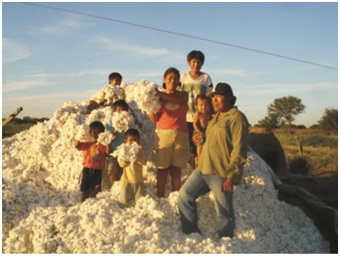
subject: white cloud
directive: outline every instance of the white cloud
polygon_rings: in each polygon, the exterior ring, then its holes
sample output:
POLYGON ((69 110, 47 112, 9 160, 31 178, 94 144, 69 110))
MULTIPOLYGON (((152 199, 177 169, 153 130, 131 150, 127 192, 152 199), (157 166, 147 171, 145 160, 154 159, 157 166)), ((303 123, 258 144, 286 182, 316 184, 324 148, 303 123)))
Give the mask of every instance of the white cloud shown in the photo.
POLYGON ((107 50, 112 51, 122 51, 135 55, 139 56, 156 57, 161 57, 168 56, 173 53, 168 50, 165 48, 156 48, 146 47, 117 40, 112 39, 108 37, 102 36, 97 36, 94 40, 94 42, 98 45, 96 46, 101 46, 107 50))
POLYGON ((2 57, 3 63, 9 63, 14 62, 18 60, 24 59, 30 56, 30 52, 25 45, 17 41, 11 39, 5 38, 3 38, 2 43, 3 49, 2 53, 2 57))
POLYGON ((30 28, 34 31, 38 29, 40 31, 49 34, 63 35, 63 34, 76 30, 80 30, 78 29, 93 27, 93 25, 92 24, 88 22, 84 22, 80 16, 73 15, 69 15, 69 16, 58 21, 53 24, 43 26, 39 28, 30 28))
POLYGON ((50 83, 44 80, 26 80, 24 81, 17 82, 15 83, 3 84, 2 91, 4 93, 12 92, 15 91, 21 91, 28 90, 33 88, 45 86, 49 84, 50 83))
POLYGON ((209 73, 210 75, 215 77, 216 76, 223 76, 221 77, 228 76, 244 76, 248 74, 248 71, 244 69, 228 68, 223 68, 219 69, 210 69, 209 73))

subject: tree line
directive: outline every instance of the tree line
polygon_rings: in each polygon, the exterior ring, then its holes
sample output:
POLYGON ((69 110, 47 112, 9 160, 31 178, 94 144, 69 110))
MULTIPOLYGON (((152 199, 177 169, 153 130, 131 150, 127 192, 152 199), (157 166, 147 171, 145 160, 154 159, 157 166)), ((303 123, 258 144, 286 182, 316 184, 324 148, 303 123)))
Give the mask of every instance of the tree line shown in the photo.
MULTIPOLYGON (((270 129, 277 128, 288 127, 290 132, 293 127, 294 127, 293 122, 296 116, 305 111, 305 107, 302 103, 301 99, 293 96, 288 96, 286 97, 278 98, 274 100, 275 101, 268 106, 267 116, 260 120, 256 126, 270 129)), ((309 128, 316 128, 328 131, 338 131, 338 108, 326 108, 321 118, 317 123, 309 128)))

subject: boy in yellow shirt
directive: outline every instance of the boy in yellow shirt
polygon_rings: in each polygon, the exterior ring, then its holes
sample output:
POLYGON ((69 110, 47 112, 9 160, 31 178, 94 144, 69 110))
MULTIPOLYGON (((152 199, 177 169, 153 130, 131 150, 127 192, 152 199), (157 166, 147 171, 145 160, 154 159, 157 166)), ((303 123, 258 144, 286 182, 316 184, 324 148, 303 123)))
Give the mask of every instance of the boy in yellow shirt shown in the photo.
MULTIPOLYGON (((126 205, 130 205, 133 201, 136 202, 144 194, 143 183, 144 183, 143 178, 143 165, 147 163, 146 152, 140 147, 136 156, 136 160, 132 162, 126 161, 119 161, 119 165, 123 168, 123 172, 122 176, 120 180, 121 185, 121 189, 119 197, 119 203, 126 205)), ((125 132, 124 137, 124 144, 131 145, 134 143, 140 144, 140 136, 138 130, 130 128, 125 132)))

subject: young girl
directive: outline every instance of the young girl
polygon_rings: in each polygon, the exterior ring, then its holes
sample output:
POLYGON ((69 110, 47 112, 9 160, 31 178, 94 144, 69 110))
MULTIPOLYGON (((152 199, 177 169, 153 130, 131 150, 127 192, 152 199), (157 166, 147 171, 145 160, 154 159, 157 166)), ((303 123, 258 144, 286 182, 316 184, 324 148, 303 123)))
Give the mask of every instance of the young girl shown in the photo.
POLYGON ((96 140, 91 142, 81 142, 76 139, 75 146, 79 151, 85 151, 85 155, 83 163, 83 169, 82 174, 81 187, 82 195, 81 202, 85 201, 88 197, 96 197, 96 194, 101 191, 102 171, 105 167, 105 157, 109 155, 111 151, 109 145, 105 146, 96 142, 100 133, 104 132, 105 128, 103 124, 99 121, 95 121, 90 124, 90 135, 96 140))
MULTIPOLYGON (((145 165, 147 160, 145 151, 141 148, 137 152, 136 160, 132 163, 125 161, 120 160, 119 164, 123 169, 123 174, 120 181, 121 185, 121 189, 119 197, 119 202, 124 205, 129 205, 134 199, 135 203, 143 194, 143 182, 144 184, 143 177, 143 165, 145 165)), ((138 130, 130 128, 125 132, 124 137, 124 144, 131 145, 134 143, 140 144, 140 136, 138 130)))
POLYGON ((165 87, 165 91, 163 92, 157 91, 156 95, 160 97, 161 108, 158 112, 149 114, 149 117, 152 122, 156 122, 156 128, 153 141, 153 159, 158 170, 157 173, 157 193, 158 197, 164 197, 165 187, 168 174, 171 176, 172 190, 175 191, 179 190, 181 186, 181 169, 186 167, 190 158, 190 154, 188 132, 188 128, 186 122, 186 113, 188 109, 188 96, 187 92, 181 92, 176 89, 179 84, 180 74, 178 70, 174 68, 170 68, 165 71, 163 80, 165 87))
POLYGON ((194 115, 193 122, 194 129, 194 133, 198 133, 200 135, 200 139, 196 145, 197 151, 197 157, 195 157, 195 164, 197 167, 198 160, 200 156, 203 144, 205 140, 205 131, 209 121, 212 117, 212 107, 211 98, 206 96, 207 95, 198 95, 196 99, 196 107, 197 111, 194 115))

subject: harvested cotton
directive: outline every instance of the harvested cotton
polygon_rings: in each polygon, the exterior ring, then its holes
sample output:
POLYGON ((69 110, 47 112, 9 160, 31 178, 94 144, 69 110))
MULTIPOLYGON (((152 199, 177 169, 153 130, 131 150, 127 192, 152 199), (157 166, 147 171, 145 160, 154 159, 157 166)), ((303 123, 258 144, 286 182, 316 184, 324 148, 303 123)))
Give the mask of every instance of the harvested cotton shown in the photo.
POLYGON ((128 102, 129 101, 135 101, 137 104, 139 109, 143 112, 148 114, 151 113, 157 113, 160 108, 160 102, 159 98, 156 94, 156 93, 159 88, 159 87, 156 83, 145 80, 143 80, 134 85, 133 89, 127 90, 126 89, 126 94, 131 96, 127 97, 128 102))
POLYGON ((142 147, 135 142, 131 144, 126 144, 124 143, 118 146, 116 150, 111 154, 113 157, 117 157, 118 162, 122 161, 131 163, 131 166, 133 166, 133 163, 137 160, 137 156, 139 151, 141 148, 142 147))
MULTIPOLYGON (((94 120, 104 122, 109 119, 111 112, 106 108, 95 110, 89 115, 80 114, 80 105, 69 101, 56 111, 52 119, 38 124, 25 131, 3 140, 2 147, 2 253, 59 253, 77 254, 114 253, 228 253, 329 253, 328 244, 323 238, 311 219, 306 216, 301 209, 278 200, 276 191, 263 161, 256 153, 248 152, 247 161, 241 185, 234 186, 234 209, 236 217, 236 225, 234 238, 218 238, 213 196, 209 193, 197 199, 198 223, 203 235, 196 234, 186 235, 182 233, 178 212, 178 192, 171 192, 170 180, 166 186, 166 197, 159 199, 156 195, 156 168, 151 160, 151 153, 143 170, 145 195, 139 199, 133 208, 120 208, 118 201, 121 183, 115 182, 111 189, 100 192, 97 196, 80 203, 79 179, 82 168, 83 153, 74 148, 74 142, 78 129, 94 120)), ((144 138, 141 143, 143 148, 151 152, 154 126, 135 105, 129 102, 130 106, 143 125, 140 131, 144 138)), ((182 172, 182 183, 186 180, 192 171, 189 165, 182 172)), ((130 86, 137 86, 131 82, 130 86)))
POLYGON ((106 100, 106 104, 111 104, 115 102, 116 100, 120 99, 124 99, 124 94, 125 94, 123 89, 118 85, 111 85, 111 84, 104 87, 104 99, 106 100))
POLYGON ((111 132, 107 131, 106 131, 104 132, 103 132, 98 135, 98 140, 97 138, 98 143, 105 145, 105 146, 110 144, 115 137, 114 136, 111 132))
POLYGON ((113 113, 111 121, 112 121, 112 125, 118 132, 122 132, 128 130, 128 129, 134 121, 134 119, 132 115, 127 111, 124 111, 120 112, 115 112, 113 113))

